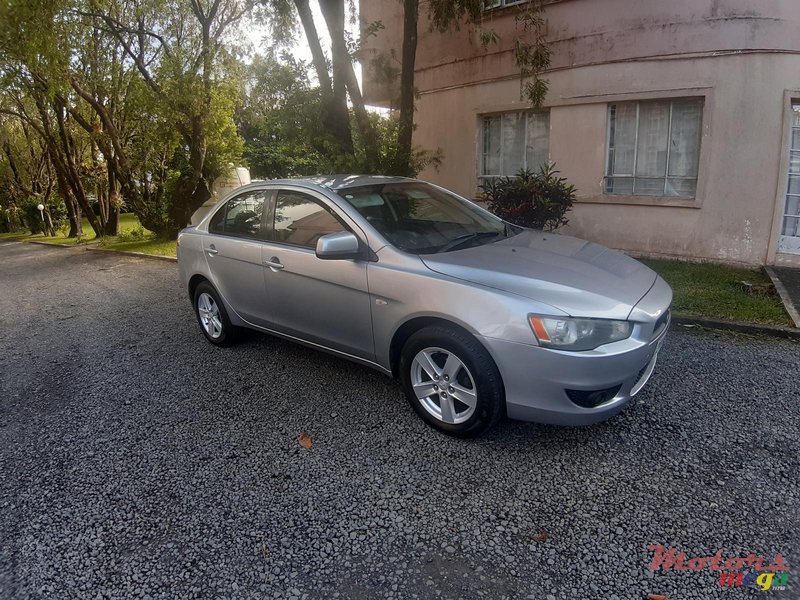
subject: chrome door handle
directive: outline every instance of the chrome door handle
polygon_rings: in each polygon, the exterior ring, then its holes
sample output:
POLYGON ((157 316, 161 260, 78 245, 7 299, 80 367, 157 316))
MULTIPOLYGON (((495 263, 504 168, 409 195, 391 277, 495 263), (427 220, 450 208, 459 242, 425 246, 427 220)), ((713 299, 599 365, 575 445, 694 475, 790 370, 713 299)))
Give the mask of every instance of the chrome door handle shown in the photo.
POLYGON ((271 259, 263 261, 263 264, 273 269, 279 270, 285 268, 277 257, 272 257, 271 259))
POLYGON ((214 255, 218 254, 219 251, 217 250, 212 246, 208 248, 207 247, 206 252, 210 255, 214 255))

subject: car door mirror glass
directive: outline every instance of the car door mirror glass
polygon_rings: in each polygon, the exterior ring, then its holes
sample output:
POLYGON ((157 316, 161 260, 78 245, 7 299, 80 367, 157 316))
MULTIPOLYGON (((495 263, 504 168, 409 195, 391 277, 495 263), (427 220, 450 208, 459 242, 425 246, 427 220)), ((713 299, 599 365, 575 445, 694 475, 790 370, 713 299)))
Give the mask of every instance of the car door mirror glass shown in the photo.
POLYGON ((360 245, 358 239, 352 232, 341 231, 324 235, 319 238, 316 245, 316 256, 321 259, 331 260, 352 259, 360 257, 360 245))

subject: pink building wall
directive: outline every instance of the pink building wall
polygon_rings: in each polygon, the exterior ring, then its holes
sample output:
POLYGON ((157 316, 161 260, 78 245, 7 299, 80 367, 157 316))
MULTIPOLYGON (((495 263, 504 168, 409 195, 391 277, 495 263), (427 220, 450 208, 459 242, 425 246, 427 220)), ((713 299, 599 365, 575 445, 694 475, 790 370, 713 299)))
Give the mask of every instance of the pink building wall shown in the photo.
MULTIPOLYGON (((788 112, 792 98, 800 98, 800 2, 785 0, 762 2, 736 0, 563 0, 547 4, 548 38, 553 54, 546 107, 550 109, 550 159, 578 189, 578 199, 565 232, 629 251, 753 264, 775 263, 800 264, 800 255, 776 254, 788 169, 788 112), (605 195, 601 189, 605 170, 609 102, 692 97, 705 99, 697 195, 694 199, 605 195)), ((528 108, 520 96, 520 82, 510 49, 515 35, 515 6, 486 13, 484 26, 498 31, 501 43, 484 51, 470 25, 443 35, 429 30, 426 17, 421 17, 416 80, 419 96, 414 143, 429 149, 441 148, 445 159, 438 171, 428 170, 419 176, 474 198, 478 192, 478 149, 481 115, 528 108)), ((402 5, 394 0, 361 0, 361 17, 366 22, 381 20, 386 28, 368 42, 372 52, 400 52, 402 5)), ((393 90, 375 81, 368 68, 365 72, 365 93, 369 102, 388 104, 393 90)))

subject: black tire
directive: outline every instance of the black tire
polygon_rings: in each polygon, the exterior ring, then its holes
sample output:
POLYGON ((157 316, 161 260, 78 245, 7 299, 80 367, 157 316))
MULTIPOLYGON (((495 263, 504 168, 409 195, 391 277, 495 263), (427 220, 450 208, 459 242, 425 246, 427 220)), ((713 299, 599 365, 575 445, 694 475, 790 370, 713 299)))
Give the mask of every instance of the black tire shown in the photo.
POLYGON ((240 333, 239 328, 232 325, 224 304, 215 288, 207 281, 203 281, 197 287, 194 294, 193 303, 195 313, 200 330, 208 341, 213 344, 219 346, 228 346, 234 343, 239 337, 240 333), (201 298, 204 294, 212 298, 218 310, 219 317, 222 327, 221 333, 216 337, 208 332, 204 326, 203 319, 199 305, 201 298))
MULTIPOLYGON (((505 401, 504 388, 498 368, 486 349, 472 335, 458 328, 438 325, 423 328, 412 335, 405 344, 400 357, 399 370, 400 379, 409 402, 420 417, 431 426, 451 436, 466 438, 477 436, 497 423, 505 414, 505 401), (418 353, 429 348, 439 348, 456 356, 469 371, 477 391, 477 395, 474 412, 467 420, 459 423, 447 423, 433 415, 416 396, 412 383, 412 370, 414 360, 418 353)), ((467 405, 460 405, 465 411, 467 405)))

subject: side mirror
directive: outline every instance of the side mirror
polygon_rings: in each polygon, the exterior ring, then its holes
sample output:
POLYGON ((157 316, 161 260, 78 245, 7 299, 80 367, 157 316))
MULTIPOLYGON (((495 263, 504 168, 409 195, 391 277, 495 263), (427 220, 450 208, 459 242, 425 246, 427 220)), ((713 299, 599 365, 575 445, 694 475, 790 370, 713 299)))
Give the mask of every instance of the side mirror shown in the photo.
POLYGON ((355 259, 361 257, 361 250, 358 238, 351 232, 342 231, 324 235, 318 239, 316 247, 316 256, 321 259, 330 260, 355 259))

